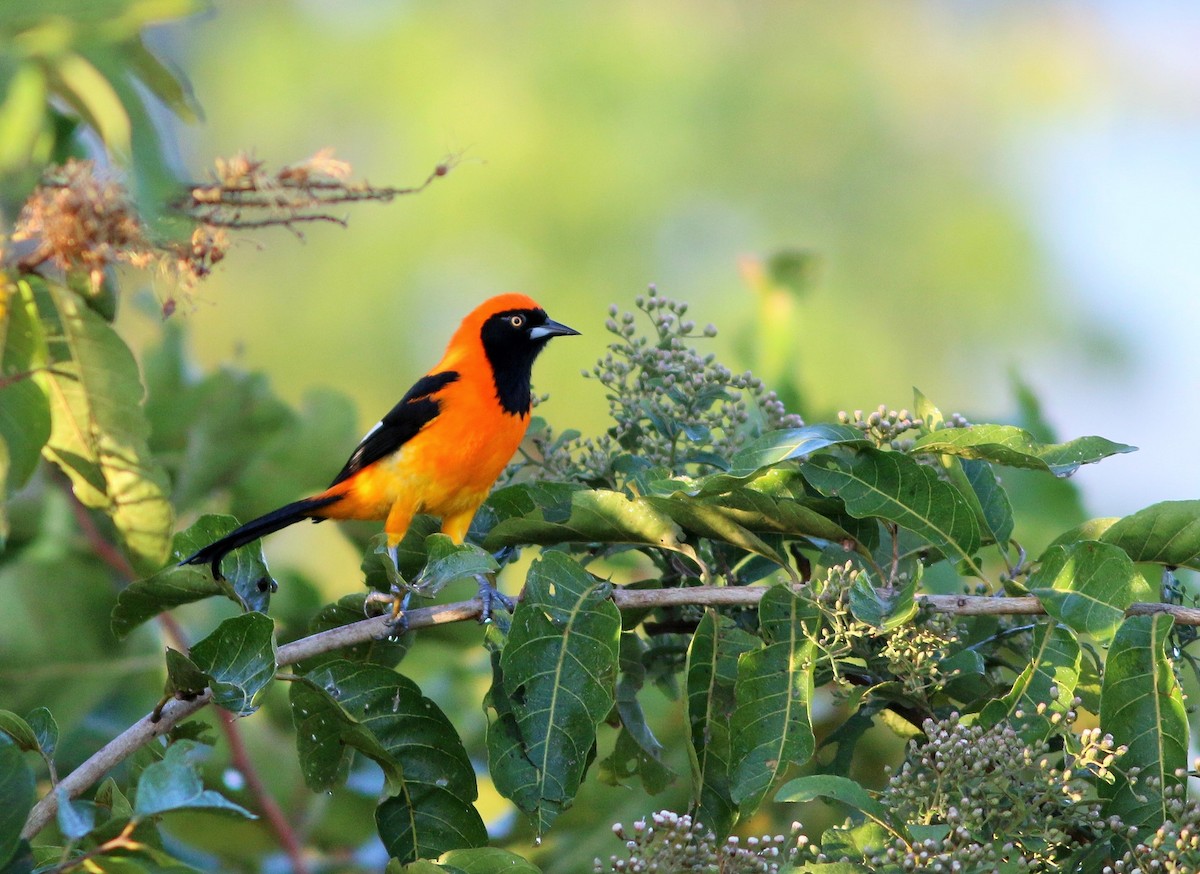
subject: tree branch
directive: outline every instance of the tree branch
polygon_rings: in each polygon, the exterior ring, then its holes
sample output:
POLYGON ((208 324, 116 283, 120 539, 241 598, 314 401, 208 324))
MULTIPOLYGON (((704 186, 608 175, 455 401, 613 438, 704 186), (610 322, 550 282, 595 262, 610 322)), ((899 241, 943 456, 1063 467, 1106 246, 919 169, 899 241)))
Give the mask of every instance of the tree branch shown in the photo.
MULTIPOLYGON (((192 701, 170 701, 163 709, 161 719, 155 724, 148 715, 102 748, 57 784, 74 799, 137 749, 161 735, 208 704, 211 696, 207 692, 192 701)), ((618 609, 640 609, 668 606, 755 606, 769 586, 699 586, 668 589, 613 589, 612 598, 618 609)), ((282 667, 314 656, 395 634, 386 614, 325 631, 279 646, 277 664, 282 667)), ((1036 597, 1000 597, 957 595, 917 595, 917 602, 938 613, 957 615, 1038 615, 1046 612, 1036 597)), ((479 618, 482 602, 477 599, 406 611, 408 630, 479 618)), ((1125 611, 1127 616, 1165 613, 1173 616, 1177 625, 1200 625, 1200 610, 1168 603, 1134 603, 1125 611)), ((54 816, 58 805, 55 794, 48 794, 31 811, 22 834, 27 839, 34 837, 54 816)))

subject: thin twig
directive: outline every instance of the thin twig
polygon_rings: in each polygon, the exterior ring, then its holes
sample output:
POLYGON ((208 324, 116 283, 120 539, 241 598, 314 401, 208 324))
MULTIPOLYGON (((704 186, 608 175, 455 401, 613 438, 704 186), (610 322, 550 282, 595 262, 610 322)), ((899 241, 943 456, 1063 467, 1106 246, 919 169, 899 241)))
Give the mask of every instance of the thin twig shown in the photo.
MULTIPOLYGON (((149 715, 106 745, 58 784, 71 798, 79 795, 136 750, 205 706, 211 698, 208 691, 193 701, 170 701, 164 708, 160 722, 151 723, 149 715)), ((754 606, 769 588, 765 586, 699 586, 686 588, 633 590, 615 589, 611 595, 618 609, 642 609, 654 607, 690 605, 711 606, 754 606)), ((324 631, 278 647, 277 665, 289 665, 308 658, 395 634, 387 614, 324 631)), ((917 601, 935 612, 956 615, 1036 615, 1046 613, 1039 600, 1033 597, 1000 597, 957 595, 918 595, 917 601)), ((476 619, 480 616, 482 601, 474 599, 405 612, 408 630, 476 619)), ((1157 603, 1134 603, 1125 611, 1127 615, 1170 614, 1180 625, 1200 625, 1200 609, 1157 603)), ((57 805, 55 794, 46 795, 30 813, 22 835, 31 839, 54 817, 57 805)))

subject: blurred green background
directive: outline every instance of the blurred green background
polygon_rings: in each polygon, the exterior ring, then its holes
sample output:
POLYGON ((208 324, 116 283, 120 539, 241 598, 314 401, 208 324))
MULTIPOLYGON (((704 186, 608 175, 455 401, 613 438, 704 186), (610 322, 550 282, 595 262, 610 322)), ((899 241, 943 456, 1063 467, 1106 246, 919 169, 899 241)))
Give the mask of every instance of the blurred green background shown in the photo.
MULTIPOLYGON (((819 259, 806 294, 769 314, 770 329, 789 335, 809 418, 825 418, 841 408, 909 405, 916 385, 945 409, 993 421, 1013 414, 1012 371, 1031 383, 1062 438, 1096 432, 1143 449, 1079 474, 1093 514, 1112 515, 1200 492, 1197 466, 1182 465, 1200 372, 1190 336, 1199 312, 1195 233, 1200 187, 1195 151, 1200 66, 1194 53, 1200 20, 1188 4, 948 2, 834 4, 786 2, 445 3, 299 2, 217 3, 213 13, 155 32, 155 45, 186 69, 208 119, 177 131, 186 174, 203 179, 214 157, 246 149, 275 167, 331 145, 363 177, 382 185, 418 183, 447 154, 462 155, 462 166, 420 196, 347 210, 351 227, 307 226, 303 245, 276 229, 246 237, 183 311, 200 359, 264 369, 289 400, 325 384, 353 395, 365 429, 432 363, 460 315, 488 294, 524 289, 586 336, 555 348, 537 367, 536 386, 553 397, 542 413, 558 426, 602 429, 605 404, 598 387, 577 377, 602 351, 604 306, 628 302, 651 282, 723 329, 713 346, 732 366, 778 370, 746 342, 763 312, 739 270, 739 260, 799 248, 819 259)), ((141 344, 159 331, 157 312, 126 308, 121 327, 141 344)))
MULTIPOLYGON (((809 420, 830 419, 838 409, 910 406, 915 385, 943 409, 988 422, 1016 416, 1013 373, 1032 386, 1062 438, 1094 433, 1142 447, 1078 475, 1092 515, 1121 515, 1158 500, 1200 496, 1200 467, 1191 462, 1200 366, 1192 335, 1200 318, 1200 162, 1195 161, 1200 130, 1200 15, 1180 3, 884 2, 609 2, 601 4, 277 0, 257 3, 218 2, 208 14, 153 30, 150 42, 188 74, 207 120, 192 126, 158 117, 184 177, 206 179, 214 158, 246 149, 275 169, 330 146, 362 177, 382 185, 418 184, 447 155, 461 156, 459 167, 418 196, 345 210, 351 227, 305 225, 303 243, 280 229, 244 234, 210 280, 176 309, 200 362, 262 371, 295 404, 327 386, 353 397, 364 431, 433 363, 460 316, 486 296, 517 288, 585 335, 555 344, 535 368, 535 386, 552 397, 539 411, 558 428, 604 429, 607 404, 598 383, 579 377, 604 352, 607 304, 630 305, 648 285, 692 303, 691 317, 722 329, 710 346, 728 364, 797 390, 809 420), (780 251, 808 253, 800 290, 763 295, 755 269, 780 251)), ((37 564, 14 566, 6 580, 25 608, 9 617, 9 648, 47 661, 40 673, 8 669, 0 678, 30 689, 27 706, 45 702, 72 728, 71 755, 89 751, 143 713, 160 688, 161 640, 150 628, 138 633, 121 662, 96 673, 126 672, 126 686, 110 693, 72 664, 67 683, 39 626, 45 574, 37 564)), ((381 850, 369 834, 376 784, 363 768, 334 800, 310 794, 300 782, 283 694, 276 689, 246 735, 255 761, 270 763, 269 786, 315 846, 358 847, 355 858, 378 869, 381 850)), ((264 544, 285 580, 271 612, 297 628, 321 602, 358 587, 360 554, 331 526, 296 526, 264 544)), ((477 627, 430 632, 405 666, 479 750, 487 669, 477 627)), ((580 871, 617 848, 607 824, 647 813, 646 795, 590 781, 541 854, 547 871, 580 871)), ((216 870, 275 850, 269 834, 255 826, 200 819, 176 826, 178 837, 223 858, 193 860, 216 870)), ((174 291, 160 286, 121 310, 119 328, 140 353, 155 347, 162 333, 161 303, 174 291)), ((485 781, 482 811, 526 853, 529 835, 485 781)), ((177 611, 187 627, 209 629, 232 608, 210 602, 177 611)), ((657 719, 675 769, 687 774, 677 718, 657 719)), ((87 622, 78 642, 101 657, 108 640, 87 622)), ((683 809, 687 787, 683 779, 653 804, 683 809)), ((211 776, 238 792, 240 776, 214 759, 211 776)), ((883 759, 896 753, 895 740, 883 729, 869 746, 883 759)), ((59 496, 48 518, 70 531, 70 506, 59 496)), ((313 457, 331 479, 345 457, 313 457)), ((100 596, 82 615, 103 615, 111 605, 100 596)), ((654 698, 655 719, 674 706, 654 698)), ((90 563, 77 576, 102 578, 90 563)))

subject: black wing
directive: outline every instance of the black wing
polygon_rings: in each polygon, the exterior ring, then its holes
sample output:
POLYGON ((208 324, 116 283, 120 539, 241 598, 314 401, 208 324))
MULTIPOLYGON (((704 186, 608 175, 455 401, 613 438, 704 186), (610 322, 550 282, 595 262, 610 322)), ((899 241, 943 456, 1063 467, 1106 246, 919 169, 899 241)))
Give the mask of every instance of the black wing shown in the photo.
POLYGON ((331 487, 353 475, 376 461, 393 453, 409 440, 438 415, 441 403, 432 396, 449 384, 459 380, 459 374, 453 370, 425 376, 416 382, 405 395, 362 440, 340 472, 331 483, 331 487))

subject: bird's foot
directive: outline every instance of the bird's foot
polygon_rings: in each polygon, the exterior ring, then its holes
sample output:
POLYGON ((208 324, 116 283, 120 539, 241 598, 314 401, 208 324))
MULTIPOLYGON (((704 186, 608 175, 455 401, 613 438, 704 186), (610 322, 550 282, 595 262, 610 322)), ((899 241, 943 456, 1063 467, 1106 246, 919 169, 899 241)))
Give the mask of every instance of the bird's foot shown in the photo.
POLYGON ((474 577, 478 583, 478 595, 481 601, 480 623, 485 624, 492 620, 493 606, 498 604, 510 613, 515 609, 515 601, 499 591, 491 581, 484 574, 478 574, 474 577))
POLYGON ((390 593, 376 592, 369 593, 364 604, 364 608, 371 604, 386 604, 390 606, 390 615, 386 624, 394 634, 404 634, 408 629, 407 611, 412 594, 411 590, 403 592, 398 586, 392 586, 390 593))

